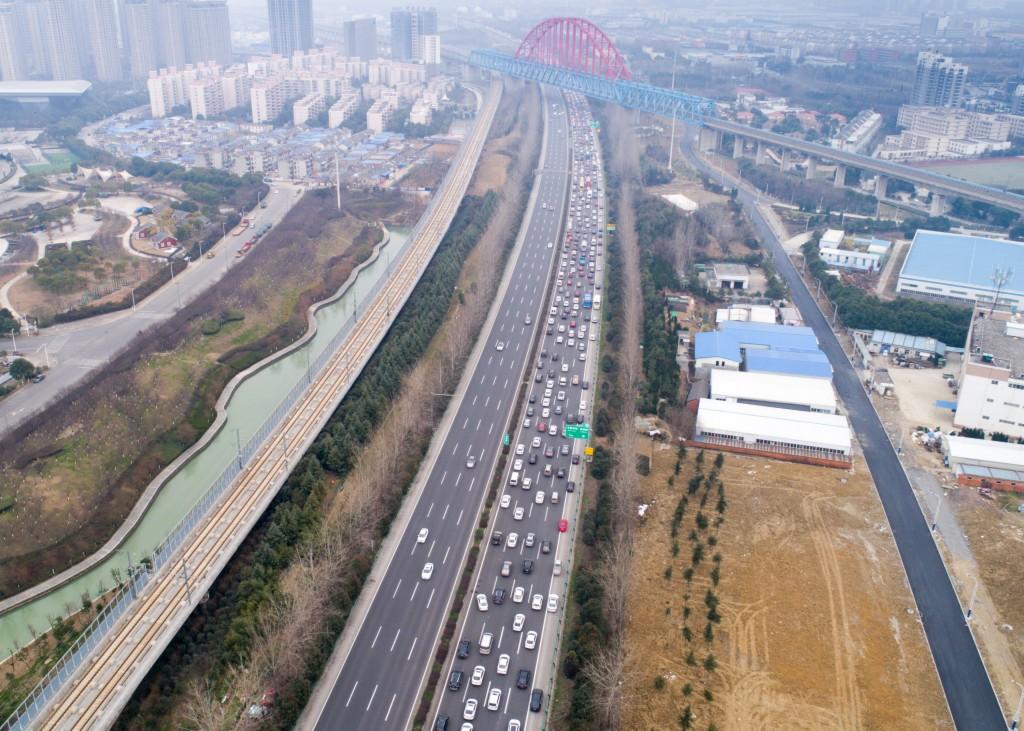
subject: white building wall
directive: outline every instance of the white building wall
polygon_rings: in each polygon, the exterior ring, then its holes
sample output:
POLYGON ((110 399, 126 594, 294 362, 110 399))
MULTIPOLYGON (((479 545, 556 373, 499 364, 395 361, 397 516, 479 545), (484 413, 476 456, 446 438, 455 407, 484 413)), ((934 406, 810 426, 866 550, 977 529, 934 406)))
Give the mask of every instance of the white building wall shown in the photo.
MULTIPOLYGON (((954 419, 954 426, 980 428, 987 433, 999 431, 1015 438, 1024 437, 1024 381, 1011 380, 1007 377, 1001 378, 990 372, 983 375, 970 373, 971 365, 967 364, 962 375, 957 400, 957 408, 954 419)), ((996 369, 984 369, 991 372, 996 369)))
POLYGON ((822 260, 834 266, 865 271, 878 271, 881 267, 881 255, 861 251, 829 248, 820 248, 819 253, 822 260))

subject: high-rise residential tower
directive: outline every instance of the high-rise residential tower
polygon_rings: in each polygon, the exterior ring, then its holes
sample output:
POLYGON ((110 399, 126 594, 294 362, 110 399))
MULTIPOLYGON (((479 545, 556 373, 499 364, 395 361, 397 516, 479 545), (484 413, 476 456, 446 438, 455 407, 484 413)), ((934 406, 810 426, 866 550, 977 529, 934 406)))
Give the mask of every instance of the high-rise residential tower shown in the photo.
POLYGON ((965 88, 968 66, 954 62, 951 58, 929 51, 919 52, 914 87, 910 103, 914 105, 954 107, 962 105, 965 88))
POLYGON ((71 0, 45 0, 42 4, 42 29, 44 48, 48 61, 51 79, 59 80, 80 79, 82 75, 73 8, 71 0))
POLYGON ((271 49, 272 53, 290 57, 297 50, 309 50, 313 45, 313 29, 312 0, 268 0, 268 9, 271 49))
POLYGON ((17 10, 13 3, 2 3, 0 7, 0 80, 9 81, 25 78, 25 69, 23 63, 22 41, 20 33, 20 25, 17 10))
POLYGON ((343 39, 345 52, 348 56, 366 60, 379 57, 378 52, 376 18, 362 18, 343 22, 343 39))
POLYGON ((117 0, 84 0, 84 6, 89 47, 95 78, 100 81, 115 81, 123 78, 123 69, 117 31, 117 0))
POLYGON ((230 21, 226 0, 191 0, 188 9, 188 30, 189 56, 193 62, 215 62, 226 67, 232 63, 232 55, 230 21))
POLYGON ((391 9, 391 56, 392 60, 409 61, 423 60, 423 36, 437 35, 437 14, 435 8, 419 8, 410 7, 391 9))

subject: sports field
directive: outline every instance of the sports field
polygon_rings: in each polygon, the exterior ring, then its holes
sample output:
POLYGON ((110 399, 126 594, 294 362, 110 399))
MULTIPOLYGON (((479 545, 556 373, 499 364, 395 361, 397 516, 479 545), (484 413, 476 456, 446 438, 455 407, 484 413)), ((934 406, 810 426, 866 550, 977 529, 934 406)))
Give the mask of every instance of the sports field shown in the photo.
POLYGON ((78 158, 73 154, 66 150, 46 152, 44 154, 49 163, 24 166, 25 172, 34 175, 49 175, 69 172, 72 164, 77 162, 78 158))
POLYGON ((1012 190, 1024 190, 1024 157, 1006 157, 965 160, 948 160, 916 164, 914 166, 981 184, 1012 190))

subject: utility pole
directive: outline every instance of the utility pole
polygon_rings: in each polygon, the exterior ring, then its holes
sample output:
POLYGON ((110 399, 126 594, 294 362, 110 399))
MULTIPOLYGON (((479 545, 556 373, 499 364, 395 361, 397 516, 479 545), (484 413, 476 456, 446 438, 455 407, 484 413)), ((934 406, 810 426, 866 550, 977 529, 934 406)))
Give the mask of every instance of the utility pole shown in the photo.
POLYGON ((340 212, 341 208, 340 181, 340 170, 337 150, 335 150, 334 158, 335 168, 335 176, 336 198, 337 208, 340 212))
POLYGON ((134 291, 134 288, 131 288, 132 311, 135 312, 136 310, 136 303, 134 291))
POLYGON ((1007 283, 1013 275, 1013 268, 1008 266, 1004 267, 995 266, 993 274, 992 281, 996 288, 996 294, 990 309, 990 316, 998 304, 998 300, 1002 289, 1007 283))
POLYGON ((17 352, 17 349, 15 337, 15 331, 12 327, 11 331, 12 347, 12 352, 17 352))
POLYGON ((935 532, 937 528, 937 523, 941 507, 942 501, 941 494, 938 498, 934 512, 931 524, 931 528, 932 532, 935 532))
POLYGON ((240 429, 235 427, 236 442, 237 458, 239 469, 243 468, 242 467, 241 445, 240 442, 240 429))
POLYGON ((192 598, 187 567, 184 557, 182 555, 181 562, 182 573, 184 581, 189 605, 192 603, 192 598))
MULTIPOLYGON (((673 109, 671 127, 670 145, 669 152, 668 168, 671 173, 673 166, 674 141, 676 122, 676 113, 674 107, 673 109)), ((671 88, 674 93, 675 87, 676 68, 678 51, 674 51, 672 74, 671 88)))
POLYGON ((1014 681, 1021 689, 1021 693, 1013 717, 1011 727, 1010 726, 1011 731, 1015 731, 1018 729, 1022 710, 1024 706, 1024 686, 1014 681))
POLYGON ((974 584, 966 615, 966 622, 969 623, 973 615, 973 611, 976 600, 979 583, 976 578, 974 584))

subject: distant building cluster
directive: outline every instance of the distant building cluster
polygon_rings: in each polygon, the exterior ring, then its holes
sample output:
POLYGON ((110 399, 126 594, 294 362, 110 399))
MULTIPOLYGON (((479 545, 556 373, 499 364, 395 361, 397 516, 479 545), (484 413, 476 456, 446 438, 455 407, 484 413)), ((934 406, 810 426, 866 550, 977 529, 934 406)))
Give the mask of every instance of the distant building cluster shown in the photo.
POLYGON ((1011 148, 1011 140, 1024 138, 1024 115, 1002 113, 990 114, 943 107, 903 105, 900 109, 897 121, 902 130, 900 134, 887 136, 877 154, 879 158, 904 162, 931 159, 975 157, 988 152, 1011 148))
POLYGON ((440 38, 438 34, 437 13, 435 8, 410 8, 396 8, 391 11, 391 58, 401 61, 416 61, 428 64, 440 64, 440 38))
POLYGON ((365 100, 372 103, 367 116, 369 129, 380 133, 387 128, 396 110, 403 105, 411 105, 410 122, 427 125, 453 83, 446 77, 427 78, 427 67, 423 64, 403 62, 379 58, 366 61, 331 50, 316 50, 309 52, 296 52, 289 57, 274 56, 223 69, 215 64, 198 64, 177 68, 167 68, 152 72, 147 82, 151 113, 154 118, 166 117, 175 108, 188 104, 193 118, 213 118, 248 104, 252 123, 261 124, 276 121, 290 106, 292 124, 303 125, 327 110, 329 127, 337 127, 351 117, 365 100))
POLYGON ((151 70, 164 66, 184 66, 189 63, 210 62, 228 65, 232 59, 229 15, 226 0, 53 0, 16 0, 0 4, 0 76, 5 80, 40 79, 67 80, 89 78, 105 81, 118 81, 126 78, 145 79, 151 70))

